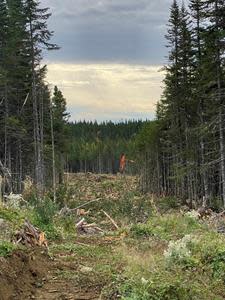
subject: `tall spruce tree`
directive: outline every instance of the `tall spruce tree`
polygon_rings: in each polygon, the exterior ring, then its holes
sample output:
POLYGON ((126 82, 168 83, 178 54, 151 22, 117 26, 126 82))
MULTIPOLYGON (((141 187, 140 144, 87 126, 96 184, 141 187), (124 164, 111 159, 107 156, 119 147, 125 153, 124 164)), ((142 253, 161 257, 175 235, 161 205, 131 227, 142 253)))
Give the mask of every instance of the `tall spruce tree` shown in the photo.
POLYGON ((205 36, 207 48, 207 53, 210 53, 210 61, 206 61, 206 65, 210 66, 210 72, 209 72, 211 81, 210 86, 209 94, 213 100, 214 107, 213 112, 218 114, 217 124, 218 124, 219 143, 220 171, 221 185, 219 185, 221 189, 221 196, 225 207, 225 144, 224 119, 225 88, 224 67, 224 57, 225 49, 224 45, 225 33, 225 0, 209 0, 206 1, 205 18, 208 23, 205 36))
POLYGON ((55 152, 57 156, 58 174, 60 185, 63 181, 63 177, 65 160, 65 153, 67 149, 67 133, 66 135, 67 129, 66 125, 68 120, 69 115, 66 111, 66 101, 62 93, 58 88, 59 87, 55 86, 52 101, 52 108, 53 124, 54 134, 55 148, 55 152))
MULTIPOLYGON (((158 175, 162 182, 161 189, 166 193, 176 195, 184 199, 192 199, 197 203, 202 202, 215 205, 213 199, 220 198, 224 201, 225 189, 225 141, 224 122, 225 78, 225 0, 189 0, 190 20, 186 11, 183 7, 179 8, 177 2, 173 2, 171 9, 167 38, 169 51, 169 60, 166 69, 165 86, 162 98, 158 105, 157 113, 158 121, 158 135, 159 139, 157 148, 160 165, 158 175)), ((153 159, 149 167, 150 171, 157 162, 153 159)))
POLYGON ((36 167, 36 181, 38 190, 38 194, 41 195, 43 190, 44 180, 44 171, 43 142, 43 118, 42 114, 43 110, 43 103, 40 96, 43 93, 37 89, 41 87, 39 83, 43 72, 46 69, 40 68, 40 62, 42 58, 42 49, 50 50, 54 50, 59 48, 54 44, 50 43, 50 40, 53 34, 53 33, 49 31, 47 25, 47 21, 51 15, 48 11, 48 8, 40 8, 40 2, 35 0, 25 0, 25 9, 27 22, 28 26, 29 40, 29 49, 31 65, 32 79, 32 95, 31 95, 33 106, 34 132, 35 163, 36 167))
POLYGON ((57 45, 49 43, 53 33, 47 29, 47 22, 50 15, 47 8, 40 8, 40 2, 27 0, 0 0, 0 21, 1 25, 0 32, 0 122, 1 126, 0 133, 1 142, 0 155, 0 171, 5 177, 7 184, 3 191, 8 191, 21 192, 22 188, 22 181, 27 174, 36 179, 39 195, 43 189, 44 177, 47 173, 48 155, 44 146, 48 141, 50 92, 44 82, 46 71, 46 67, 41 67, 42 53, 43 48, 48 50, 57 49, 57 45), (33 149, 35 149, 35 160, 33 156, 33 149))
POLYGON ((192 93, 193 101, 197 104, 195 105, 197 113, 196 127, 196 131, 199 131, 200 157, 198 158, 200 175, 203 188, 203 196, 208 203, 209 197, 209 187, 208 172, 206 154, 207 153, 205 132, 207 127, 206 108, 206 99, 204 91, 204 71, 203 62, 204 42, 203 38, 204 32, 204 28, 203 24, 204 16, 205 2, 201 0, 191 0, 189 5, 190 9, 190 13, 192 18, 193 23, 192 30, 192 39, 194 58, 194 72, 193 76, 194 78, 194 82, 192 88, 192 93))

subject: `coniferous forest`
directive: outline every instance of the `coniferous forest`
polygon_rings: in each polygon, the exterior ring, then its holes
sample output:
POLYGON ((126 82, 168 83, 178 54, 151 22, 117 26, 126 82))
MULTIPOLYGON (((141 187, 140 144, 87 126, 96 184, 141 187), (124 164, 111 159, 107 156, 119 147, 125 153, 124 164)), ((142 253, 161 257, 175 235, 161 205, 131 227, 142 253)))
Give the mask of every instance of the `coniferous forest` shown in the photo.
POLYGON ((0 300, 100 299, 105 300, 225 300, 225 12, 225 0, 171 0, 169 12, 166 0, 103 0, 99 1, 67 0, 0 0, 0 288, 0 300), (164 67, 159 70, 164 78, 161 96, 154 100, 156 110, 154 120, 145 119, 147 109, 151 112, 154 93, 159 92, 160 77, 156 73, 157 65, 162 66, 154 52, 144 58, 139 56, 147 52, 144 46, 149 33, 153 39, 150 50, 159 49, 158 33, 165 31, 165 47, 167 54, 164 67), (61 51, 60 47, 66 47, 62 61, 54 55, 49 61, 49 72, 45 60, 50 51, 61 51), (60 30, 62 45, 58 45, 48 24, 60 30), (115 122, 122 116, 130 116, 130 119, 115 122), (169 16, 166 28, 164 20, 165 13, 169 16), (46 7, 42 3, 49 3, 53 11, 46 7), (68 31, 72 31, 75 42, 70 40, 71 36, 68 31), (145 96, 151 91, 149 103, 145 96), (137 120, 131 116, 144 116, 137 120), (61 74, 51 74, 54 70, 61 74), (132 112, 133 107, 140 112, 132 112), (49 22, 55 16, 54 22, 49 22))
POLYGON ((12 0, 8 1, 2 0, 0 4, 0 21, 2 25, 0 29, 0 97, 1 129, 0 134, 1 138, 0 161, 1 173, 4 177, 3 188, 3 193, 21 193, 23 189, 23 181, 29 177, 35 183, 39 196, 47 188, 63 182, 63 171, 109 173, 118 171, 119 159, 121 152, 134 153, 134 142, 131 141, 142 125, 142 121, 132 121, 116 124, 109 122, 100 124, 88 122, 68 123, 69 115, 66 111, 66 100, 60 90, 56 87, 51 92, 46 81, 47 66, 43 64, 43 57, 46 51, 60 50, 58 46, 52 43, 53 33, 48 28, 48 21, 51 16, 48 8, 40 8, 40 3, 34 0, 12 0))
POLYGON ((47 22, 51 15, 48 8, 40 8, 40 3, 32 0, 23 1, 17 0, 0 0, 0 7, 0 109, 0 120, 1 124, 0 135, 1 139, 0 156, 0 163, 1 173, 4 177, 4 181, 3 192, 10 192, 19 193, 23 190, 22 181, 28 176, 34 180, 39 194, 43 193, 44 185, 49 184, 49 178, 52 178, 52 171, 57 165, 59 174, 63 172, 62 167, 62 157, 65 126, 67 121, 66 104, 62 94, 56 86, 52 98, 45 79, 47 68, 42 62, 44 51, 57 50, 58 46, 52 43, 51 40, 53 33, 48 30, 47 22))
POLYGON ((168 49, 168 64, 164 67, 165 75, 163 96, 157 106, 157 118, 143 129, 138 151, 143 155, 145 163, 142 173, 143 189, 159 194, 173 195, 189 202, 201 202, 203 198, 205 203, 225 206, 225 109, 225 2, 220 0, 211 0, 207 1, 197 0, 190 0, 187 9, 174 1, 171 7, 166 38, 166 45, 168 49))
POLYGON ((23 179, 29 175, 37 185, 37 190, 41 193, 44 185, 52 185, 51 181, 62 182, 64 169, 72 171, 87 171, 100 173, 109 172, 115 173, 118 169, 118 160, 120 153, 125 152, 128 156, 137 160, 136 166, 131 169, 142 173, 141 180, 143 190, 159 194, 174 195, 189 201, 212 201, 225 203, 225 140, 224 118, 225 72, 224 68, 225 52, 225 10, 223 0, 210 1, 193 0, 188 2, 188 7, 180 6, 175 0, 171 7, 166 43, 168 50, 168 63, 164 68, 165 75, 163 95, 157 106, 156 120, 150 122, 132 121, 116 124, 110 122, 101 124, 85 122, 68 123, 69 116, 66 112, 66 102, 60 90, 55 87, 52 97, 45 79, 47 68, 42 62, 44 51, 56 50, 60 48, 52 42, 53 33, 48 30, 48 20, 51 16, 47 8, 40 8, 39 2, 32 0, 23 1, 13 0, 7 1, 1 0, 0 5, 0 18, 1 22, 0 47, 1 143, 0 166, 4 179, 4 191, 21 192, 23 179))
MULTIPOLYGON (((132 120, 134 121, 127 121, 117 123, 109 122, 104 122, 99 124, 96 122, 86 122, 68 123, 68 132, 70 136, 70 140, 68 152, 68 165, 67 167, 70 172, 79 172, 108 173, 117 173, 119 170, 119 161, 121 153, 126 153, 127 159, 132 159, 135 157, 136 149, 136 138, 141 129, 146 122, 132 120)), ((136 163, 127 164, 126 172, 130 174, 136 174, 138 171, 138 167, 136 163)))

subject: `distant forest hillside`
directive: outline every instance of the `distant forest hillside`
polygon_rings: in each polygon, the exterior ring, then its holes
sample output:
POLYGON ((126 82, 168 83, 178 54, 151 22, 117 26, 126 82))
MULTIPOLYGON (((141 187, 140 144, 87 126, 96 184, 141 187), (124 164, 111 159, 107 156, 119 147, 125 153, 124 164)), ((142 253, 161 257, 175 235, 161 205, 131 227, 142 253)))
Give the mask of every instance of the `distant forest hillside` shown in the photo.
MULTIPOLYGON (((96 122, 80 122, 68 124, 70 140, 68 152, 68 167, 69 171, 78 172, 114 173, 118 172, 119 166, 119 158, 121 153, 125 153, 128 158, 133 158, 135 150, 135 138, 145 122, 138 120, 140 121, 129 121, 116 123, 110 122, 104 122, 100 124, 96 122)), ((135 165, 131 166, 128 166, 130 172, 134 172, 135 165)))

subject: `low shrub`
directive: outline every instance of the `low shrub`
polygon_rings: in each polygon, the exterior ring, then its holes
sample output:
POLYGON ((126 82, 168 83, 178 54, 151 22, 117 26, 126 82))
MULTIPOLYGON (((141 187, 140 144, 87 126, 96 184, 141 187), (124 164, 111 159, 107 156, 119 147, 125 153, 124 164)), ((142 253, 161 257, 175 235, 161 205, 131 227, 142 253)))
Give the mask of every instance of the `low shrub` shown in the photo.
MULTIPOLYGON (((208 299, 204 297, 200 287, 197 282, 195 283, 192 281, 188 282, 178 274, 173 274, 173 276, 167 272, 163 272, 160 274, 154 274, 153 278, 148 279, 140 278, 137 282, 137 280, 128 281, 124 284, 122 286, 120 290, 122 296, 121 299, 124 300, 191 300, 208 299)), ((217 298, 221 300, 223 298, 217 298)))
POLYGON ((171 262, 183 261, 185 259, 190 257, 191 255, 191 253, 189 245, 191 242, 193 237, 191 235, 187 235, 182 238, 182 239, 175 241, 170 241, 168 247, 168 248, 164 253, 165 258, 171 262))
POLYGON ((53 222, 53 218, 55 215, 58 209, 58 205, 52 201, 49 197, 45 197, 41 202, 40 200, 34 208, 34 214, 35 220, 37 225, 48 225, 52 223, 53 222))
POLYGON ((213 278, 219 279, 225 282, 225 238, 223 235, 215 233, 216 232, 209 232, 205 234, 198 236, 197 241, 197 242, 192 245, 192 255, 197 258, 205 269, 209 270, 209 275, 210 273, 213 278))
POLYGON ((156 204, 159 209, 163 212, 167 212, 168 210, 175 209, 179 208, 181 204, 180 205, 180 201, 175 197, 169 196, 165 197, 162 197, 157 200, 156 204))
POLYGON ((146 224, 136 224, 131 227, 130 232, 132 237, 145 237, 154 236, 154 234, 152 228, 146 224))
POLYGON ((9 255, 10 253, 16 249, 16 247, 13 243, 6 241, 0 241, 0 257, 4 257, 9 255))
POLYGON ((132 226, 130 231, 132 235, 139 236, 153 236, 167 241, 180 239, 187 235, 199 230, 206 230, 205 226, 201 224, 196 220, 189 217, 176 214, 166 214, 162 216, 157 215, 150 218, 146 224, 137 224, 132 226))

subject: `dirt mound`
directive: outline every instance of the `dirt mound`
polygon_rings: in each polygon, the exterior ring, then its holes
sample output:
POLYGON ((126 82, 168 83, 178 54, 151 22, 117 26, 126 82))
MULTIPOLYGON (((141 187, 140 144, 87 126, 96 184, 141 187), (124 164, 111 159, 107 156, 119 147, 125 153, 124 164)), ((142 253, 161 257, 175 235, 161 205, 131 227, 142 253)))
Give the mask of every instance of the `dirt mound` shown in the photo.
POLYGON ((16 299, 14 300, 34 299, 34 296, 36 288, 41 287, 43 284, 47 275, 50 264, 50 260, 46 254, 40 249, 36 249, 31 251, 17 251, 13 252, 11 256, 7 258, 0 258, 0 262, 1 266, 0 271, 0 300, 9 300, 16 299))

